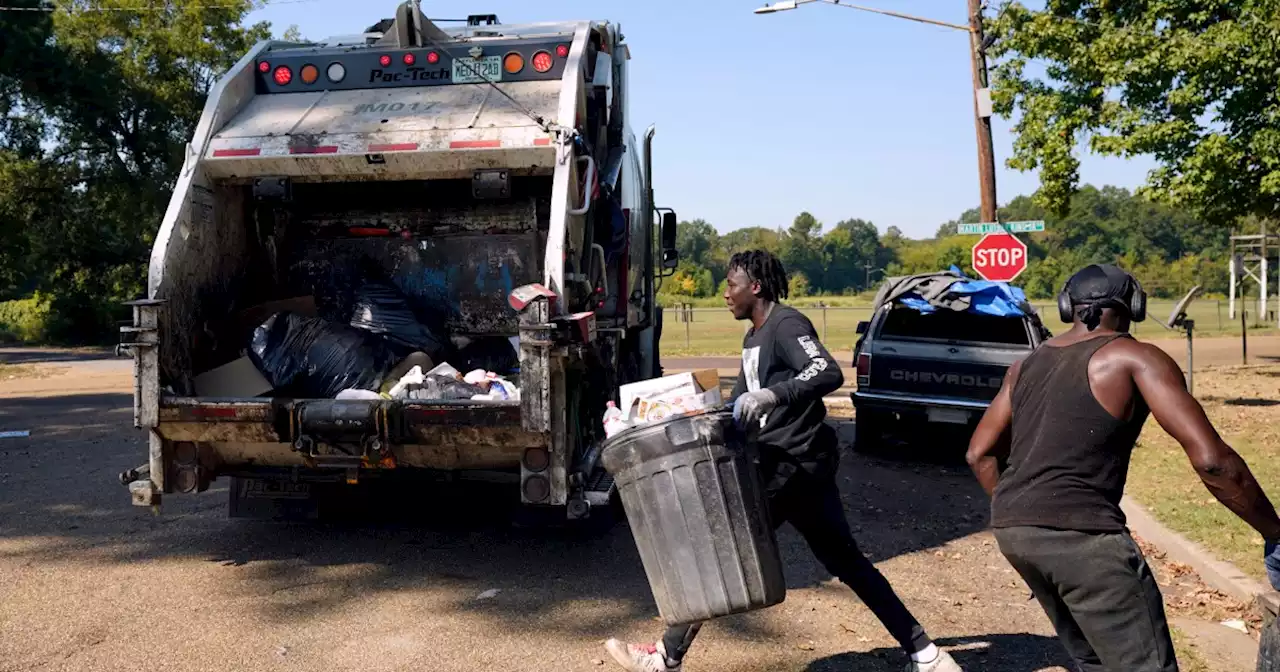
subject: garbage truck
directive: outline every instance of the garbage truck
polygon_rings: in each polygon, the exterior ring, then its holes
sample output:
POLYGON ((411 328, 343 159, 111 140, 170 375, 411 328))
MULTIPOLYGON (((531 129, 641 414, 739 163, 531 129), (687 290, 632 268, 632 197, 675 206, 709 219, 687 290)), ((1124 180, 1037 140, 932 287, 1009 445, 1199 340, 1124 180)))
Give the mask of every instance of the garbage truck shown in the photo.
POLYGON ((447 27, 410 2, 362 33, 315 42, 261 41, 212 86, 153 246, 145 298, 135 300, 117 352, 135 359, 134 424, 149 436, 145 463, 120 473, 135 505, 158 507, 165 495, 203 493, 225 476, 232 516, 278 515, 301 510, 319 488, 369 485, 414 474, 463 482, 470 478, 509 484, 512 501, 560 520, 584 519, 614 493, 612 480, 599 464, 602 414, 621 385, 660 376, 661 311, 654 290, 677 265, 675 212, 654 205, 651 125, 638 140, 631 128, 630 50, 620 26, 603 20, 504 25, 493 15, 475 15, 447 27), (394 397, 385 390, 405 370, 388 371, 387 336, 404 326, 362 324, 362 290, 372 282, 395 297, 398 313, 431 342, 415 353, 427 366, 452 365, 478 342, 512 360, 504 375, 519 394, 465 398, 394 397), (361 384, 355 397, 316 392, 325 386, 281 384, 281 366, 314 383, 326 371, 361 384))

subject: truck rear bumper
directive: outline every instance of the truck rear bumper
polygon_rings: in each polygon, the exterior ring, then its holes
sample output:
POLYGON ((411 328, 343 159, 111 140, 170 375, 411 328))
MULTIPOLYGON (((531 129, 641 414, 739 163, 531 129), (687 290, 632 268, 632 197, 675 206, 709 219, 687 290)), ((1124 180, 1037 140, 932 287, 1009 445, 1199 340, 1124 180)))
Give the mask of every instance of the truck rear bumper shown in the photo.
POLYGON ((990 405, 990 401, 933 396, 901 395, 903 394, 856 391, 850 395, 855 408, 899 412, 927 412, 929 408, 972 412, 981 415, 990 405))
POLYGON ((373 402, 355 408, 358 412, 323 422, 319 428, 298 424, 307 417, 296 414, 297 406, 309 402, 282 400, 228 400, 201 398, 169 397, 162 399, 156 432, 168 443, 196 443, 200 448, 202 462, 208 460, 217 472, 249 466, 286 467, 315 465, 316 460, 298 446, 300 438, 315 443, 330 443, 360 456, 364 441, 376 438, 381 448, 392 456, 394 466, 446 470, 519 468, 523 454, 530 448, 548 448, 549 435, 522 429, 519 402, 373 402), (367 427, 355 424, 369 418, 367 427))

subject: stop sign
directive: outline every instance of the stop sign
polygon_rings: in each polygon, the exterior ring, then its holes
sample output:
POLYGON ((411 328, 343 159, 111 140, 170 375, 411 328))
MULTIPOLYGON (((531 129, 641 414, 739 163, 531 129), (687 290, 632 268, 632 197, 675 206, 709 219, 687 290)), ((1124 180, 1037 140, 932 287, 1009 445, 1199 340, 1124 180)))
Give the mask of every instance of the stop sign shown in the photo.
POLYGON ((991 233, 984 236, 972 249, 972 267, 981 277, 989 281, 1000 282, 1010 282, 1024 271, 1027 265, 1027 246, 1014 235, 1006 233, 991 233))

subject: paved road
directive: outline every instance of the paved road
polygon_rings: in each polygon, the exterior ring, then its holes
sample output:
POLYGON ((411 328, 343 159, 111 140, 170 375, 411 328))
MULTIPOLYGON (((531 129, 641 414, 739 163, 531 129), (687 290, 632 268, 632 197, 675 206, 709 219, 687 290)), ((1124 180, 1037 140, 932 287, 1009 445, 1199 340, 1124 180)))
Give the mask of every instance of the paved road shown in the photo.
MULTIPOLYGON (((202 496, 170 497, 159 514, 131 507, 115 474, 143 461, 143 436, 131 427, 131 390, 114 365, 73 363, 52 378, 0 380, 0 429, 30 429, 30 439, 0 439, 0 670, 335 670, 545 671, 608 670, 600 644, 607 636, 654 637, 661 629, 628 528, 620 524, 593 537, 514 530, 493 492, 423 494, 420 490, 352 510, 351 520, 320 524, 276 524, 226 519, 224 482, 202 496)), ((860 541, 934 636, 969 670, 1010 671, 1065 670, 1063 656, 1043 614, 997 551, 986 530, 986 499, 965 469, 957 467, 881 462, 846 454, 840 476, 847 509, 860 541)), ((790 591, 786 603, 770 610, 723 620, 706 628, 686 668, 691 672, 898 670, 901 663, 892 642, 856 598, 815 565, 795 533, 785 527, 780 537, 790 591)))

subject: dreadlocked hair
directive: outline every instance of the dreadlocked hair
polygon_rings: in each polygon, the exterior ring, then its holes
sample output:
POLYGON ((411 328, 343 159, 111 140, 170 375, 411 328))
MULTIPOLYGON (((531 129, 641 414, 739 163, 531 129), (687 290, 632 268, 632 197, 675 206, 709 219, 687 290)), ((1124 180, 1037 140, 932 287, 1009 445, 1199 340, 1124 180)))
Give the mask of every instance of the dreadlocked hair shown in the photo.
POLYGON ((750 250, 733 254, 728 266, 730 270, 741 270, 753 281, 760 283, 760 296, 766 300, 775 302, 787 298, 789 293, 788 277, 782 262, 773 254, 764 250, 750 250))

